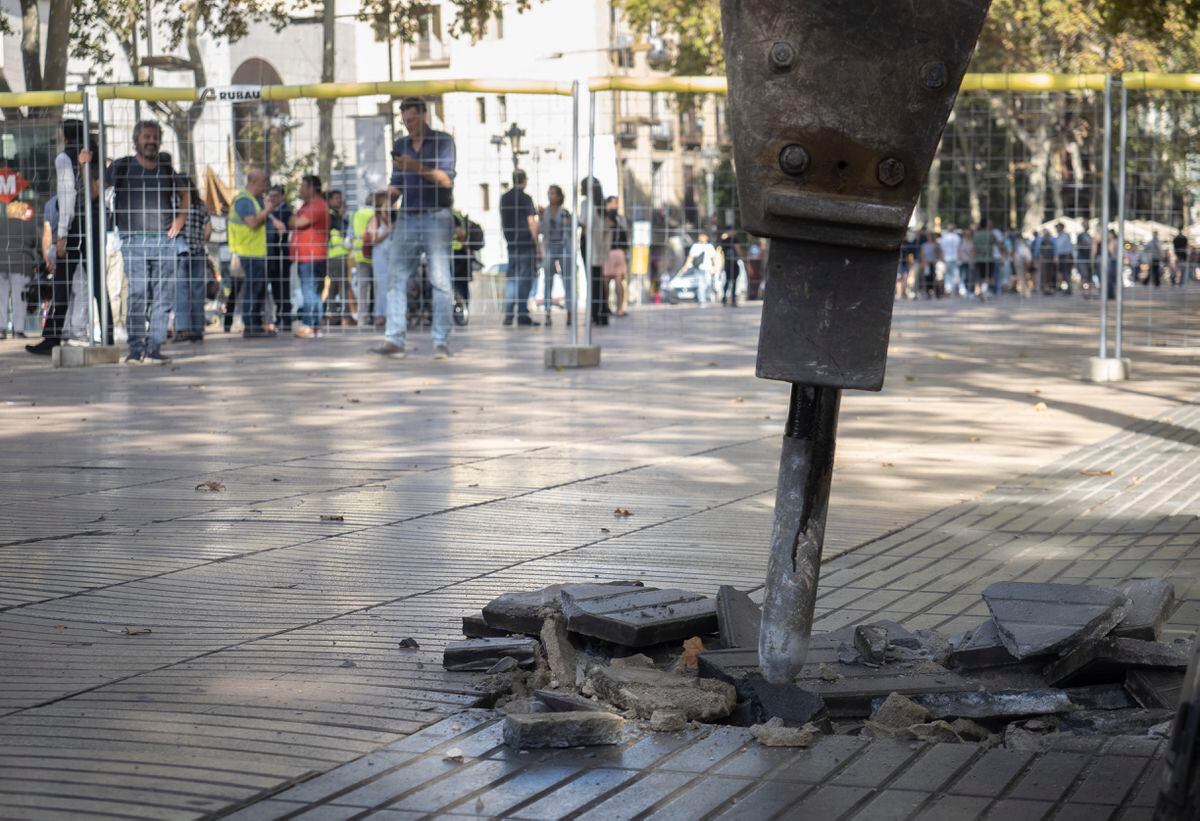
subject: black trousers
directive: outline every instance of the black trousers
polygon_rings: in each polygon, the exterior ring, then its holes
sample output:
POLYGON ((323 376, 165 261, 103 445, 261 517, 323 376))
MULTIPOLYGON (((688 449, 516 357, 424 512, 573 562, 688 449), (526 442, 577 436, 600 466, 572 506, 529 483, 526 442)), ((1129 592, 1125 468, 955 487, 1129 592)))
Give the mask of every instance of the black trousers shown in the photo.
POLYGON ((240 277, 233 277, 231 276, 229 280, 229 292, 226 301, 223 322, 223 326, 226 333, 230 332, 232 328, 238 298, 244 289, 245 279, 240 277))
POLYGON ((607 324, 610 313, 607 300, 607 282, 603 273, 603 266, 592 265, 590 269, 589 296, 591 320, 599 324, 607 324))
POLYGON ((46 340, 61 341, 68 309, 70 294, 70 272, 76 261, 68 257, 64 259, 56 260, 56 269, 49 279, 51 293, 42 335, 46 340))
POLYGON ((266 261, 266 289, 270 294, 276 310, 276 322, 280 331, 290 331, 292 322, 290 263, 285 254, 270 254, 266 261))

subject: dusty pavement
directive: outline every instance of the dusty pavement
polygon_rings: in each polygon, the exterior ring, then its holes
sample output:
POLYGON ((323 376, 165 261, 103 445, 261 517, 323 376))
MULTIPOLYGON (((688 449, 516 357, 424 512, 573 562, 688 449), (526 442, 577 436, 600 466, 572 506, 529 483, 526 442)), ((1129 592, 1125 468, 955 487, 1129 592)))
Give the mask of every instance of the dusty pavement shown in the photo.
MULTIPOLYGON (((237 807, 338 767, 416 734, 475 702, 471 677, 440 670, 441 648, 458 634, 458 618, 500 592, 565 580, 634 578, 712 593, 722 582, 750 588, 762 583, 785 387, 753 379, 756 310, 648 310, 598 334, 606 362, 595 372, 544 371, 540 350, 565 330, 463 334, 453 361, 377 362, 365 355, 366 337, 250 342, 216 338, 168 366, 53 372, 8 341, 0 351, 0 807, 17 818, 87 812, 132 817, 195 817, 237 807), (407 636, 422 644, 414 653, 396 647, 407 636)), ((1173 628, 1184 631, 1200 618, 1197 541, 1199 348, 1132 347, 1137 379, 1119 386, 1085 385, 1074 377, 1094 344, 1093 303, 1053 300, 899 305, 886 391, 844 401, 819 627, 832 627, 877 615, 948 630, 977 617, 979 585, 998 578, 1120 579, 1149 572, 1174 577, 1181 602, 1173 628)), ((404 800, 404 790, 348 811, 328 791, 310 796, 338 818, 404 800)), ((730 810, 757 785, 747 780, 701 813, 730 810)), ((1191 328, 1190 305, 1158 306, 1158 320, 1191 328)), ((662 782, 649 759, 628 768, 632 785, 662 782)), ((682 781, 641 807, 652 813, 683 797, 682 781)), ((474 814, 475 793, 427 810, 474 814)), ((868 789, 838 812, 863 812, 878 797, 868 789)), ((576 808, 591 812, 616 795, 601 789, 576 808)), ((574 783, 569 773, 542 788, 574 783)), ((510 806, 536 804, 538 791, 510 806)))

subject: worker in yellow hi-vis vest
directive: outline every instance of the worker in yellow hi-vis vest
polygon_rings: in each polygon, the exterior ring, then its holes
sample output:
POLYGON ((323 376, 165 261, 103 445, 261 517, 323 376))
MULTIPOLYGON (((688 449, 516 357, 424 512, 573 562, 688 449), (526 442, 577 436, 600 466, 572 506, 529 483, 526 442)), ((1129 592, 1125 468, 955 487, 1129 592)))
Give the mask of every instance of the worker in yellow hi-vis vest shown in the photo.
POLYGON ((350 286, 348 221, 343 192, 339 190, 329 192, 328 201, 330 218, 329 245, 327 264, 328 286, 324 296, 326 316, 330 325, 358 325, 355 319, 356 307, 354 293, 350 286))
POLYGON ((265 297, 267 241, 266 222, 272 218, 262 198, 268 184, 267 173, 254 167, 247 174, 246 185, 235 197, 230 208, 228 222, 228 239, 231 253, 237 256, 244 274, 244 288, 242 300, 243 334, 247 337, 271 336, 275 334, 263 330, 263 308, 265 297))
POLYGON ((371 324, 372 318, 373 279, 372 247, 366 236, 375 211, 371 204, 357 209, 351 219, 351 241, 354 269, 352 277, 352 283, 356 301, 355 319, 360 324, 371 324))

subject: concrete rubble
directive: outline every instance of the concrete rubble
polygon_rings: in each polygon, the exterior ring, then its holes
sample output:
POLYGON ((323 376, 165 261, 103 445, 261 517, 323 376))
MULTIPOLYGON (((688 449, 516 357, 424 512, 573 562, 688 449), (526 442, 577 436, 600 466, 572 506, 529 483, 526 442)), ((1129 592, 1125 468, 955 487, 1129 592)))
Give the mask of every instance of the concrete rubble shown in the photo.
POLYGON ((647 588, 633 582, 566 584, 504 594, 462 621, 467 640, 446 645, 445 669, 486 673, 477 686, 505 710, 505 741, 518 749, 621 743, 625 720, 641 721, 655 732, 679 732, 702 723, 743 725, 764 746, 806 747, 824 732, 911 742, 1000 745, 1016 750, 1084 750, 1106 736, 1141 737, 1170 718, 1177 701, 1191 645, 1158 641, 1176 602, 1172 585, 1163 579, 1140 579, 1116 589, 1073 585, 1009 582, 992 584, 982 594, 991 616, 963 635, 951 637, 886 621, 854 624, 812 637, 805 665, 792 684, 770 684, 762 677, 756 649, 761 609, 747 593, 723 586, 714 599, 684 590, 647 588))

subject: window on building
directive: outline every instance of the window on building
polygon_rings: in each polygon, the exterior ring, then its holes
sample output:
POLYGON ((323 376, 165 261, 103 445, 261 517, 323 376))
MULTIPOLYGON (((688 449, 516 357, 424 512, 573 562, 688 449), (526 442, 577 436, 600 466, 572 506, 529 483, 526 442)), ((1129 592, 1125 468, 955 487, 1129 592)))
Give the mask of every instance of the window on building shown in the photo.
POLYGON ((420 61, 442 60, 443 54, 440 6, 433 5, 424 7, 417 14, 417 36, 415 45, 416 49, 415 60, 420 61))
POLYGON ((481 183, 479 186, 480 204, 483 211, 491 211, 491 202, 490 185, 487 183, 481 183))
POLYGON ((490 23, 489 29, 489 33, 492 39, 498 40, 503 39, 504 33, 504 24, 503 9, 497 9, 490 23))
POLYGON ((483 97, 478 97, 476 101, 477 106, 478 120, 479 124, 486 124, 487 120, 486 111, 486 99, 483 97))
POLYGON ((508 121, 507 102, 506 95, 497 95, 498 118, 501 123, 505 123, 508 121))

